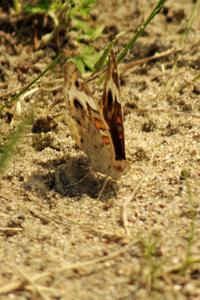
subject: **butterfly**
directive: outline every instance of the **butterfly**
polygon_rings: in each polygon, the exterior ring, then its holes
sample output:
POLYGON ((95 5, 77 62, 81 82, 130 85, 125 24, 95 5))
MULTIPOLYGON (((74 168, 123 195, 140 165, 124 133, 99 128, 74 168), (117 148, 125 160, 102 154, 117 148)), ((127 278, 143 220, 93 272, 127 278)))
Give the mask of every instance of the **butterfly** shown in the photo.
POLYGON ((105 175, 110 176, 115 180, 119 179, 125 171, 126 167, 125 142, 124 135, 123 115, 122 111, 119 79, 116 60, 114 53, 111 49, 109 57, 108 67, 105 80, 103 94, 100 103, 96 100, 90 91, 88 86, 72 62, 67 62, 64 67, 64 94, 68 117, 67 123, 72 136, 81 149, 87 156, 89 159, 92 170, 96 171, 105 175))

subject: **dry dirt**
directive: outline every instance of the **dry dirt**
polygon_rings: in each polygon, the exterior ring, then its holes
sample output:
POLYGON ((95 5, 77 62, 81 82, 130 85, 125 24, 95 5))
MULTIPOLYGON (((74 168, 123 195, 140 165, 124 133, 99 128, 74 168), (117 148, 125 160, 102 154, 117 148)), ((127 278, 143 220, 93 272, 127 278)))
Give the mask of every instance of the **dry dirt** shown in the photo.
MULTIPOLYGON (((200 181, 200 133, 199 129, 200 109, 200 82, 190 83, 200 70, 200 23, 197 17, 186 40, 180 45, 183 30, 194 5, 194 1, 186 0, 167 1, 165 8, 152 22, 130 52, 125 62, 129 62, 161 52, 180 48, 180 52, 168 54, 163 58, 121 71, 122 101, 124 108, 127 161, 129 166, 125 175, 116 183, 109 181, 103 192, 101 199, 97 198, 105 178, 91 175, 78 184, 79 179, 87 174, 88 162, 71 138, 65 119, 65 106, 63 102, 50 110, 50 105, 57 100, 62 100, 63 73, 60 65, 43 77, 40 83, 31 88, 31 92, 2 111, 0 117, 1 149, 6 137, 17 125, 31 107, 34 113, 34 123, 21 139, 10 163, 1 177, 0 188, 0 300, 19 299, 113 300, 150 299, 200 299, 200 212, 199 203, 200 181)), ((55 56, 55 51, 52 47, 38 50, 33 50, 33 38, 31 25, 8 15, 4 6, 0 11, 0 90, 1 103, 5 103, 8 99, 45 69, 55 56)), ((151 11, 156 2, 144 0, 140 1, 110 1, 100 0, 93 11, 93 18, 97 24, 105 24, 104 35, 95 46, 103 49, 116 32, 127 31, 116 47, 116 52, 130 39, 133 33, 151 11)))

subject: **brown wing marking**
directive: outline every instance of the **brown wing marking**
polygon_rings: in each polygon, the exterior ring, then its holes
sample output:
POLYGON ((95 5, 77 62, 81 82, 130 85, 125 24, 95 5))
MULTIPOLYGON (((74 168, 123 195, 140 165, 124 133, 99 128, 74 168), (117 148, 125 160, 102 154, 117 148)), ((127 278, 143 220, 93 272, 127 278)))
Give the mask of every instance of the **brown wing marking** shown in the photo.
POLYGON ((111 51, 109 58, 108 70, 107 72, 102 100, 101 108, 105 119, 109 127, 109 129, 113 143, 115 151, 115 160, 125 160, 125 146, 124 135, 123 118, 120 97, 120 89, 118 73, 117 69, 117 65, 114 53, 111 51))
POLYGON ((76 69, 74 65, 67 63, 65 70, 65 77, 64 94, 66 101, 67 109, 70 121, 69 124, 69 128, 73 136, 90 160, 92 169, 101 173, 112 176, 113 178, 117 178, 121 175, 121 171, 113 167, 113 163, 115 160, 115 151, 109 129, 109 127, 105 121, 102 113, 99 109, 97 102, 92 95, 83 79, 76 69))

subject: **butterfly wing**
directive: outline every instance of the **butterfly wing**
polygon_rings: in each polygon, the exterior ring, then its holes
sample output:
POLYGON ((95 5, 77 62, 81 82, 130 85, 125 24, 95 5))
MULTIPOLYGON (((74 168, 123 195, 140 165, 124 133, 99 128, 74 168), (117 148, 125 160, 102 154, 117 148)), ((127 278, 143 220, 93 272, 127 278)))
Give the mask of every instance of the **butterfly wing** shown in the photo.
POLYGON ((108 124, 110 133, 113 143, 115 151, 115 159, 118 161, 126 159, 125 154, 125 142, 124 135, 123 118, 120 97, 121 99, 120 92, 119 77, 118 75, 116 59, 113 51, 110 52, 109 60, 108 69, 105 82, 103 95, 101 107, 104 118, 108 124))
POLYGON ((67 63, 65 66, 65 78, 64 95, 66 100, 68 115, 68 125, 73 137, 90 160, 92 169, 101 173, 109 175, 116 179, 118 176, 113 168, 113 162, 115 159, 115 153, 112 141, 108 127, 98 106, 96 101, 92 96, 87 85, 83 80, 80 74, 72 63, 67 63))

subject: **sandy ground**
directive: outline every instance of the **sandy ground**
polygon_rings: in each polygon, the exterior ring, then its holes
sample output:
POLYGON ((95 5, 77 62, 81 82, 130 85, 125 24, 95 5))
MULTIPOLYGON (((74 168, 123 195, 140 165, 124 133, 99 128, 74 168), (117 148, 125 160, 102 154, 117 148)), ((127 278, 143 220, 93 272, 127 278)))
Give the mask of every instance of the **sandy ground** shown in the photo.
MULTIPOLYGON (((150 299, 200 299, 200 209, 199 205, 200 179, 200 135, 199 131, 200 107, 200 91, 199 82, 190 83, 200 70, 200 22, 196 19, 186 40, 180 45, 183 30, 194 5, 192 0, 176 1, 168 1, 165 8, 152 22, 130 52, 126 60, 128 62, 169 50, 181 49, 179 53, 173 52, 160 59, 128 69, 121 68, 122 101, 124 108, 127 161, 129 166, 125 175, 116 183, 109 181, 103 192, 101 199, 97 198, 105 179, 101 176, 91 175, 84 181, 77 183, 87 173, 88 161, 72 140, 66 124, 65 104, 62 102, 50 110, 50 105, 56 100, 63 99, 62 89, 63 81, 62 66, 58 65, 53 71, 44 76, 40 84, 33 87, 38 89, 10 106, 0 113, 1 149, 10 131, 14 129, 25 114, 32 108, 34 115, 34 123, 28 129, 19 143, 11 162, 1 177, 0 190, 0 300, 19 299, 113 300, 150 299)), ((9 99, 18 89, 23 87, 39 74, 53 59, 55 52, 52 48, 33 51, 31 30, 15 20, 5 20, 6 10, 0 10, 0 89, 1 103, 9 99)), ((115 50, 119 50, 131 37, 133 33, 153 8, 155 1, 109 1, 101 0, 92 12, 96 23, 105 25, 103 37, 96 43, 96 47, 104 48, 107 42, 118 32, 126 30, 127 34, 117 44, 115 50), (102 13, 102 7, 107 8, 102 13)))

